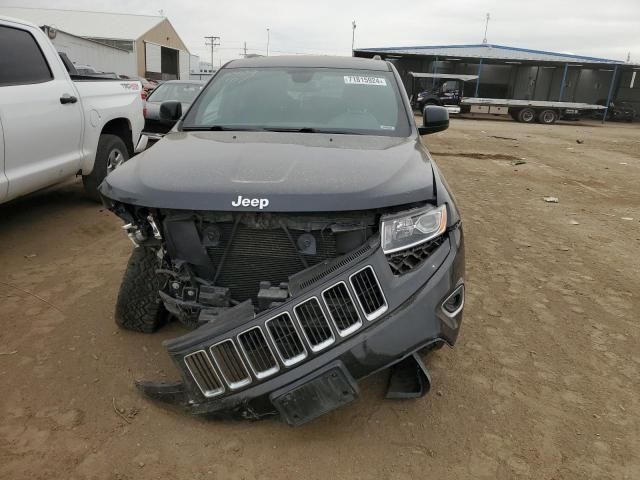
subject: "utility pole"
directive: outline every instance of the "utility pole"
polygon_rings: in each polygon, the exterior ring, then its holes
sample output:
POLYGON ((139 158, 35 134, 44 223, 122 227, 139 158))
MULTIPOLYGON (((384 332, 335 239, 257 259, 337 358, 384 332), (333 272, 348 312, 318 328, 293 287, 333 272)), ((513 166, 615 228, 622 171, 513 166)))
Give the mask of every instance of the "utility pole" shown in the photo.
POLYGON ((351 44, 352 55, 353 57, 355 37, 356 23, 354 19, 352 22, 352 46, 351 44))
POLYGON ((487 44, 488 42, 487 37, 488 25, 490 18, 490 13, 486 13, 485 29, 484 33, 483 44, 487 44))
POLYGON ((242 56, 245 58, 247 57, 247 50, 246 41, 244 41, 244 45, 243 52, 242 56))
POLYGON ((270 28, 268 28, 266 29, 267 33, 267 42, 266 55, 269 56, 270 40, 270 28))
POLYGON ((205 45, 211 47, 211 68, 213 71, 214 67, 213 59, 214 55, 214 47, 220 45, 220 37, 218 36, 205 36, 205 41, 206 39, 205 45))

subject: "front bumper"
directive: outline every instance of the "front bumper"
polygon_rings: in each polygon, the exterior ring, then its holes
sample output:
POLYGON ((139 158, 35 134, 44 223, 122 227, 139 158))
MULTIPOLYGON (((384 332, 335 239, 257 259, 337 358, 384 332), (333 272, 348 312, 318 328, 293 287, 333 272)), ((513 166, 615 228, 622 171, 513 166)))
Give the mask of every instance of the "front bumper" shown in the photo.
MULTIPOLYGON (((442 305, 464 282, 464 245, 462 228, 458 225, 446 234, 447 238, 423 261, 402 275, 394 275, 386 257, 379 247, 375 246, 313 283, 281 305, 260 314, 249 321, 213 323, 165 344, 182 375, 182 381, 173 384, 137 383, 142 392, 156 399, 184 405, 191 413, 255 419, 278 414, 275 395, 316 378, 330 366, 344 372, 346 377, 358 380, 397 363, 423 348, 455 344, 462 319, 462 303, 452 316, 442 305), (374 315, 359 301, 354 301, 361 320, 360 327, 340 332, 335 322, 330 322, 333 340, 327 345, 315 350, 298 317, 296 306, 312 299, 324 299, 325 292, 340 283, 349 288, 352 299, 359 299, 352 276, 367 268, 372 268, 387 305, 374 315), (249 330, 265 332, 263 337, 277 365, 274 370, 263 376, 252 368, 246 368, 248 381, 229 383, 214 353, 215 346, 232 340, 236 354, 243 356, 245 363, 250 365, 249 356, 242 346, 241 337, 249 330), (283 314, 290 315, 289 319, 296 319, 295 328, 305 347, 304 357, 291 364, 279 354, 278 345, 267 329, 269 322, 283 314), (222 388, 217 392, 205 391, 187 361, 195 352, 203 356, 198 361, 213 372, 204 374, 214 376, 222 388)), ((327 318, 332 318, 328 304, 318 302, 327 318)), ((349 398, 357 396, 357 388, 349 398)))

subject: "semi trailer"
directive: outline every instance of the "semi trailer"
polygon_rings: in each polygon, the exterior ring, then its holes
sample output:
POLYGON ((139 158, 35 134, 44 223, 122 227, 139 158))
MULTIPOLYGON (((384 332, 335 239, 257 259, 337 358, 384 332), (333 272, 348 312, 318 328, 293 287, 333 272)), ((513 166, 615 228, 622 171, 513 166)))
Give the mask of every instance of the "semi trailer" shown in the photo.
POLYGON ((594 113, 602 112, 607 108, 603 105, 573 102, 492 98, 466 97, 464 92, 466 83, 478 79, 477 75, 425 73, 409 72, 413 85, 412 92, 420 91, 412 99, 412 105, 421 112, 426 105, 435 105, 444 106, 453 114, 484 114, 509 116, 515 120, 524 123, 530 123, 537 122, 545 124, 552 124, 559 120, 577 120, 582 117, 593 116, 594 113), (415 83, 421 79, 432 79, 431 89, 420 90, 415 83))

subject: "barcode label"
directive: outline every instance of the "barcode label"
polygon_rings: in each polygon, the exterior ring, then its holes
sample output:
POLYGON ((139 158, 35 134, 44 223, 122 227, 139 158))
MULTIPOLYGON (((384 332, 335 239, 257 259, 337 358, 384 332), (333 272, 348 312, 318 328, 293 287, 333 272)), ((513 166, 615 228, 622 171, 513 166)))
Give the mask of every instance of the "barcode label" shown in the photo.
POLYGON ((344 76, 344 80, 345 84, 356 85, 368 85, 387 86, 385 78, 378 77, 364 76, 357 76, 352 75, 348 76, 344 76))

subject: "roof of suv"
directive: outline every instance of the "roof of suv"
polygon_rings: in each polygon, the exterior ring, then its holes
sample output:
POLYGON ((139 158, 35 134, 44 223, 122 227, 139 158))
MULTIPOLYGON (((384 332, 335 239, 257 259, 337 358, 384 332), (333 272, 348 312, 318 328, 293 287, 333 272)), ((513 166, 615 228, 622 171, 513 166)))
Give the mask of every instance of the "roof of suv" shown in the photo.
POLYGON ((292 55, 288 56, 280 56, 256 57, 234 60, 226 64, 224 68, 266 67, 287 67, 329 68, 363 70, 390 71, 390 68, 386 61, 363 58, 336 56, 321 56, 292 55))

